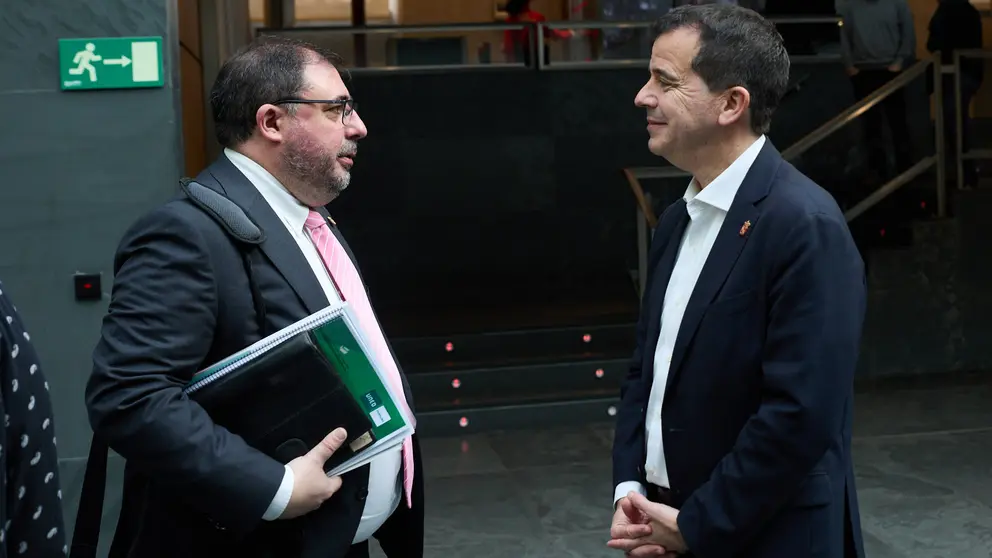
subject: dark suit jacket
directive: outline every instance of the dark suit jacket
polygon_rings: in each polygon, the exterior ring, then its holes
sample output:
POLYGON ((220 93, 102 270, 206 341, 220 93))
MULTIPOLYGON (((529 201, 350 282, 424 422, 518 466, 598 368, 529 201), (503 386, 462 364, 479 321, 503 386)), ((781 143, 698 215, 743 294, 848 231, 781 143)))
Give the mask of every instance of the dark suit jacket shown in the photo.
MULTIPOLYGON (((358 526, 367 494, 368 466, 344 475, 342 488, 318 510, 296 520, 261 520, 283 477, 284 465, 247 446, 242 439, 215 425, 205 411, 182 395, 181 389, 194 372, 328 305, 328 301, 304 257, 278 217, 253 186, 224 155, 197 177, 198 182, 226 195, 243 209, 267 235, 252 270, 265 306, 266 331, 259 331, 241 250, 216 222, 186 198, 175 199, 142 217, 126 232, 116 255, 113 295, 100 340, 93 354, 94 369, 85 394, 94 433, 127 460, 123 507, 111 555, 141 558, 219 556, 336 558, 346 554, 358 526)), ((423 486, 418 473, 411 511, 404 501, 376 537, 392 556, 421 556, 423 543, 423 486)), ((419 445, 414 440, 416 468, 420 470, 419 445)))
MULTIPOLYGON (((741 185, 688 303, 672 355, 662 414, 663 441, 674 506, 680 509, 678 523, 691 552, 702 558, 837 558, 863 555, 851 455, 852 387, 866 302, 864 267, 841 212, 831 197, 792 166, 767 142, 741 185)), ((662 305, 687 219, 683 199, 668 207, 657 227, 649 257, 650 273, 630 371, 623 385, 614 446, 614 482, 644 482, 646 408, 653 379, 653 359, 659 335, 662 305)))

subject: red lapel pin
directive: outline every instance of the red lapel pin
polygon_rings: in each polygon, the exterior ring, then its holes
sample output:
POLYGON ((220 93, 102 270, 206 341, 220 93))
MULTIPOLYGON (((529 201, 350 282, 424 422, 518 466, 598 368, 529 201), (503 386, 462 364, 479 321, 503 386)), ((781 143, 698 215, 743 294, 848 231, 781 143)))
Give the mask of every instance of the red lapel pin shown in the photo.
POLYGON ((742 237, 746 235, 751 226, 751 222, 749 220, 745 221, 740 229, 739 234, 742 237))

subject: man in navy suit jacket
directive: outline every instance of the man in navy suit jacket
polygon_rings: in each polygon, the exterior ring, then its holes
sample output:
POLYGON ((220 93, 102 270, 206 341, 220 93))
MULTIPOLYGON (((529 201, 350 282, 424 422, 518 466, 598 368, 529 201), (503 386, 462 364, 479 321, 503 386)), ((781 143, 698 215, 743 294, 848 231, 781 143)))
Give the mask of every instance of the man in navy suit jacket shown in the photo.
POLYGON ((623 385, 614 445, 615 512, 609 545, 635 556, 686 554, 700 558, 864 557, 851 454, 852 392, 866 302, 864 267, 841 211, 831 196, 781 158, 765 135, 788 82, 789 58, 775 27, 751 10, 729 5, 699 5, 674 9, 657 22, 648 80, 634 101, 647 112, 649 150, 694 175, 685 195, 663 213, 653 238, 648 281, 630 372, 623 385))

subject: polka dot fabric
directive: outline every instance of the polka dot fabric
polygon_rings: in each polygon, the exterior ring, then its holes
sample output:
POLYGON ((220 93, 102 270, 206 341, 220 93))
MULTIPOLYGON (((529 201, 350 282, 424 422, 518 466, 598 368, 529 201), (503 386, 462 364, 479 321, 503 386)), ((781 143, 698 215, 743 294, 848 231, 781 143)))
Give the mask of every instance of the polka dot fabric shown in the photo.
POLYGON ((0 397, 0 412, 4 413, 0 437, 0 465, 3 471, 0 507, 0 557, 53 557, 67 554, 62 513, 62 494, 59 481, 55 433, 48 385, 31 342, 31 336, 25 327, 0 281, 0 397))

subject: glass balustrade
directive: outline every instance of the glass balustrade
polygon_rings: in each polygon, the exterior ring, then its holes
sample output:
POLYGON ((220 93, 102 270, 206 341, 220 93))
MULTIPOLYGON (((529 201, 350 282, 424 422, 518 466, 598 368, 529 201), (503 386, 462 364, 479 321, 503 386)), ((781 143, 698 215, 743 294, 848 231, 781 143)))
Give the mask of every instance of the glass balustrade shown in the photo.
MULTIPOLYGON (((257 29, 258 34, 293 37, 327 48, 341 55, 349 68, 359 72, 378 71, 456 70, 469 68, 530 69, 550 70, 583 68, 636 67, 646 66, 653 40, 649 22, 583 21, 565 21, 542 23, 508 23, 420 26, 372 26, 361 28, 338 26, 304 26, 281 29, 257 29)), ((836 17, 768 18, 779 26, 795 63, 839 62, 840 58, 839 21, 836 17)))

